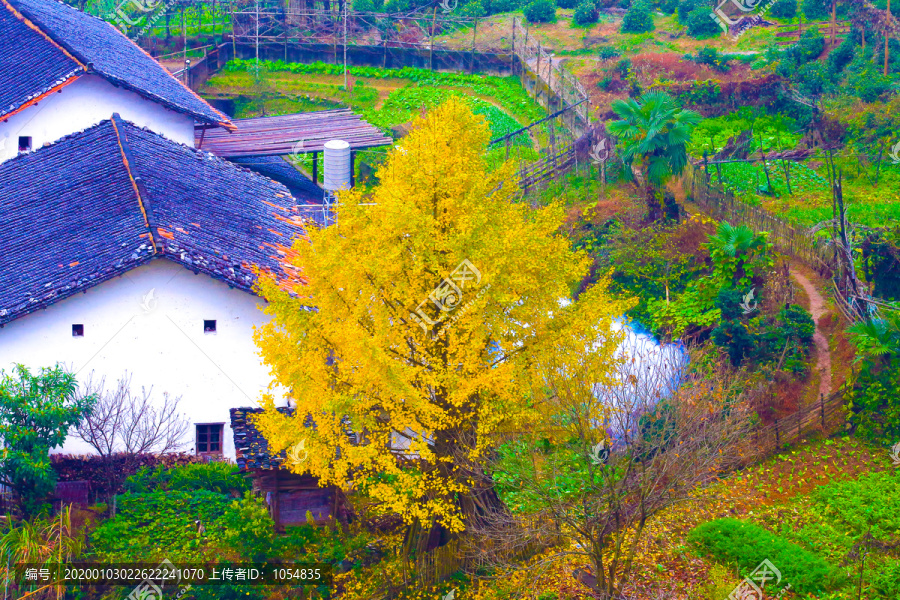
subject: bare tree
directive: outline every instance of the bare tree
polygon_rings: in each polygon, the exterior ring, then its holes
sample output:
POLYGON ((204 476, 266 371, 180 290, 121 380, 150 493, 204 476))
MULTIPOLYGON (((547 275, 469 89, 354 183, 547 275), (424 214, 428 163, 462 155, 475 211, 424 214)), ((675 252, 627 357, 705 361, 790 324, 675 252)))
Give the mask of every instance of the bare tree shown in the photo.
POLYGON ((717 352, 656 345, 641 336, 629 336, 617 357, 616 365, 606 374, 573 363, 566 348, 540 366, 542 379, 535 384, 535 398, 544 397, 554 413, 550 428, 536 432, 516 432, 500 446, 491 476, 511 510, 488 515, 471 525, 470 559, 477 564, 507 568, 536 544, 544 545, 563 538, 574 543, 559 545, 559 553, 544 556, 549 561, 573 554, 583 556, 589 568, 578 569, 571 575, 603 599, 622 598, 649 517, 661 509, 689 499, 699 485, 747 460, 752 449, 747 441, 751 410, 744 391, 753 388, 746 372, 732 370, 717 352))
POLYGON ((164 392, 162 402, 156 402, 152 397, 153 388, 147 389, 142 387, 139 395, 131 392, 131 376, 127 371, 112 389, 107 390, 104 376, 96 381, 93 372, 79 388, 79 396, 97 395, 98 399, 93 411, 78 427, 75 436, 92 446, 102 457, 122 452, 130 454, 174 452, 183 449, 190 424, 178 410, 181 397, 173 397, 164 392))

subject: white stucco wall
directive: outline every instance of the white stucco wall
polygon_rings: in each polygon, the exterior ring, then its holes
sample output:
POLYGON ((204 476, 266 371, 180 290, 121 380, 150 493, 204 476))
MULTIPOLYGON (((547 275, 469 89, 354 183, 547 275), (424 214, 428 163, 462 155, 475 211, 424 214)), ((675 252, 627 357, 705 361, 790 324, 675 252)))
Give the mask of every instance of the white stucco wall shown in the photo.
POLYGON ((194 117, 170 110, 133 92, 115 86, 96 75, 84 75, 57 92, 4 121, 0 121, 0 163, 18 155, 18 136, 32 136, 32 149, 37 149, 70 134, 81 131, 111 117, 116 111, 124 119, 141 127, 145 127, 176 142, 194 146, 194 117))
MULTIPOLYGON (((253 327, 269 319, 261 310, 264 300, 202 274, 196 274, 166 259, 156 259, 121 276, 12 322, 0 329, 0 368, 7 370, 17 361, 35 369, 61 362, 76 371, 80 382, 91 372, 105 376, 108 389, 127 371, 132 375, 132 389, 152 386, 155 399, 162 400, 162 392, 183 396, 179 408, 191 423, 187 451, 194 451, 195 423, 224 423, 224 454, 234 460, 233 436, 229 424, 229 408, 255 406, 271 380, 267 368, 263 365, 252 338, 253 327), (204 333, 203 320, 216 319, 217 333, 204 333), (84 324, 84 337, 72 337, 72 324, 84 324)), ((91 452, 85 443, 70 436, 65 445, 55 451, 80 454, 91 452)), ((284 405, 278 395, 275 404, 284 405)))

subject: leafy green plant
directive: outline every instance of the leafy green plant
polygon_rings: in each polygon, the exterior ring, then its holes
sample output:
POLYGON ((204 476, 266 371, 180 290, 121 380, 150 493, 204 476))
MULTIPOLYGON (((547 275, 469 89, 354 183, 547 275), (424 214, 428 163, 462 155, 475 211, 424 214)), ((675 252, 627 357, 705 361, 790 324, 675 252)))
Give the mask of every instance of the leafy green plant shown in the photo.
POLYGON ((139 494, 125 494, 116 497, 117 507, 116 516, 98 526, 92 537, 92 552, 100 559, 115 562, 146 562, 167 557, 171 560, 185 559, 196 560, 205 547, 195 523, 198 519, 209 532, 214 522, 225 513, 233 500, 230 496, 205 490, 199 490, 191 492, 170 490, 139 494))
POLYGON ((729 287, 748 288, 755 277, 759 276, 763 268, 770 266, 771 258, 768 252, 772 245, 767 242, 767 232, 755 232, 745 225, 733 226, 726 221, 722 221, 714 235, 709 238, 708 247, 715 266, 714 277, 729 287))
POLYGON ((585 25, 598 22, 599 12, 594 1, 595 0, 583 0, 576 8, 573 18, 574 22, 580 25, 585 25))
POLYGON ((770 9, 769 12, 773 17, 781 19, 793 19, 797 13, 797 0, 776 0, 770 9))
POLYGON ((606 60, 620 56, 620 51, 616 48, 612 46, 600 46, 598 49, 598 57, 602 60, 606 60))
POLYGON ((35 375, 25 365, 17 364, 10 375, 0 370, 0 439, 4 441, 0 456, 0 480, 17 494, 23 514, 29 519, 44 508, 46 498, 55 489, 56 473, 50 465, 49 450, 64 443, 70 429, 80 423, 96 402, 96 396, 78 396, 76 377, 59 366, 42 369, 35 375))
POLYGON ((688 541, 701 553, 718 561, 738 566, 742 576, 747 576, 766 558, 782 572, 782 585, 790 584, 792 592, 804 594, 821 592, 831 588, 841 581, 840 573, 820 557, 754 524, 736 519, 724 518, 703 523, 688 534, 688 541))
POLYGON ((235 552, 239 557, 250 561, 261 562, 272 555, 275 537, 274 522, 263 499, 248 490, 241 499, 233 501, 215 523, 210 535, 211 540, 222 548, 235 552))
POLYGON ((168 489, 185 491, 200 490, 206 490, 226 494, 239 494, 249 491, 251 485, 249 479, 241 473, 237 465, 223 462, 212 462, 208 463, 189 464, 172 469, 168 479, 168 489))
POLYGON ((555 22, 556 18, 556 4, 551 0, 536 0, 524 8, 524 13, 527 20, 532 23, 542 23, 555 22))
POLYGON ((132 493, 148 493, 160 490, 206 490, 226 494, 241 494, 250 489, 250 482, 234 464, 222 462, 210 462, 185 465, 167 469, 160 465, 153 469, 143 467, 125 480, 124 491, 132 493))
POLYGON ((621 30, 624 33, 643 33, 653 31, 655 27, 653 21, 650 7, 646 4, 645 0, 634 1, 622 19, 621 30))
POLYGON ((720 35, 722 31, 718 25, 711 17, 712 12, 710 7, 706 5, 701 5, 691 10, 687 17, 686 23, 688 35, 699 39, 703 39, 720 35))
MULTIPOLYGON (((68 563, 81 556, 84 550, 84 537, 72 526, 71 505, 65 505, 55 517, 46 519, 24 520, 18 523, 13 523, 0 539, 0 551, 12 563, 29 563, 35 566, 40 565, 50 567, 68 563)), ((47 586, 54 588, 58 598, 63 596, 66 586, 61 584, 53 585, 47 586)), ((5 571, 7 565, 0 566, 0 571, 5 571)), ((38 592, 34 587, 28 592, 38 592)))

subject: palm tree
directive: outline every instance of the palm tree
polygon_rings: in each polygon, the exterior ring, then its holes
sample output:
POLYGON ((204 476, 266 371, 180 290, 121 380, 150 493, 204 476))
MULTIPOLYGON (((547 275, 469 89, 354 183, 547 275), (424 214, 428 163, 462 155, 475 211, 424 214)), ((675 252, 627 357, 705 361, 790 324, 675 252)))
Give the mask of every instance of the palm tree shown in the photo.
POLYGON ((614 100, 611 108, 622 119, 609 124, 608 131, 617 137, 623 161, 630 166, 639 186, 643 188, 648 208, 648 218, 651 222, 661 219, 663 215, 661 187, 672 174, 680 174, 687 163, 686 145, 690 139, 692 129, 703 119, 697 112, 683 109, 669 96, 663 92, 653 91, 643 95, 637 100, 614 100))
POLYGON ((890 356, 900 354, 900 311, 883 311, 882 316, 855 323, 846 330, 851 334, 851 339, 859 352, 855 362, 874 359, 882 361, 889 360, 890 356))
POLYGON ((757 233, 745 225, 734 227, 727 221, 721 221, 718 227, 716 234, 709 237, 709 241, 706 245, 715 264, 720 265, 733 264, 732 285, 736 287, 745 276, 745 266, 758 255, 766 252, 766 235, 762 233, 757 233))

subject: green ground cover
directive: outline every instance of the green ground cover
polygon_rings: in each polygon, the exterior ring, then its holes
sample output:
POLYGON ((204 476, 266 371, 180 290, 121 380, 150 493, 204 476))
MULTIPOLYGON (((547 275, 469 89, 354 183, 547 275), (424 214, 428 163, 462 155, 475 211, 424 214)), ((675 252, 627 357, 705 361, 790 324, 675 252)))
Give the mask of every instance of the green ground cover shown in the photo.
MULTIPOLYGON (((452 96, 464 98, 476 113, 484 117, 491 130, 491 138, 498 138, 546 115, 546 110, 529 97, 517 78, 436 72, 415 68, 389 69, 374 67, 352 67, 347 70, 354 81, 349 89, 344 87, 343 66, 319 62, 308 64, 262 61, 257 76, 255 61, 235 60, 205 83, 202 93, 207 97, 226 97, 235 99, 235 118, 245 118, 264 114, 275 115, 349 107, 388 135, 397 135, 395 127, 411 122, 424 109, 434 108, 452 96)), ((540 157, 533 143, 542 141, 540 131, 535 137, 517 136, 513 149, 516 157, 532 160, 540 157)), ((383 160, 384 149, 373 149, 359 155, 360 160, 375 168, 383 160)), ((506 157, 506 147, 500 144, 490 150, 487 157, 491 164, 500 164, 506 157)), ((312 168, 312 155, 303 155, 296 158, 296 163, 309 173, 312 168)), ((323 177, 324 165, 319 161, 319 178, 323 177)))

